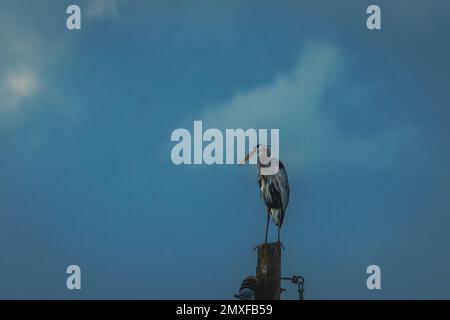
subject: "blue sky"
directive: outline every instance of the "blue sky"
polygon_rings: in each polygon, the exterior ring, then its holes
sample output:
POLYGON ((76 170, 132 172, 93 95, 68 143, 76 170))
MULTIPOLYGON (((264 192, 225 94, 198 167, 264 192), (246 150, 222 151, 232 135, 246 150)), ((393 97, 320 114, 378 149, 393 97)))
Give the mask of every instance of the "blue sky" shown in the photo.
MULTIPOLYGON (((68 31, 65 27, 67 1, 3 1, 0 7, 0 298, 46 298, 231 299, 244 277, 254 273, 256 258, 252 248, 264 238, 265 210, 256 185, 256 168, 252 166, 174 166, 170 160, 171 132, 178 127, 192 130, 193 120, 202 120, 205 128, 280 128, 280 157, 287 167, 291 185, 291 199, 282 231, 283 251, 283 275, 301 274, 306 278, 306 299, 450 298, 449 213, 450 150, 449 145, 450 4, 443 1, 188 1, 78 1, 82 11, 82 31, 68 31), (369 4, 379 4, 382 11, 382 31, 370 31, 365 27, 366 9, 369 4), (377 263, 382 269, 382 291, 366 290, 366 266, 377 263), (82 291, 66 290, 66 266, 76 264, 82 268, 82 291)), ((287 283, 283 298, 296 299, 294 287, 287 283)))

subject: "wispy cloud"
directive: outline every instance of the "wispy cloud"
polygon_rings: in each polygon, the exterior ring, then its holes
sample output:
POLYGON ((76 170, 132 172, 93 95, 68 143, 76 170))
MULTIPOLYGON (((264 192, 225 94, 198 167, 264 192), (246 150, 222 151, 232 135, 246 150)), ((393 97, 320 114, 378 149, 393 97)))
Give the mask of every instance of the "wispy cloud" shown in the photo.
POLYGON ((25 98, 30 96, 37 92, 38 88, 38 81, 36 75, 32 71, 28 70, 26 71, 19 72, 8 75, 6 79, 7 87, 11 94, 16 97, 21 98, 25 98))
POLYGON ((37 89, 37 81, 36 77, 33 72, 25 71, 26 72, 17 73, 9 75, 7 78, 8 89, 15 95, 19 97, 26 97, 32 95, 37 89))
MULTIPOLYGON (((62 106, 57 102, 63 93, 54 77, 53 71, 66 62, 63 54, 67 48, 67 43, 62 39, 56 38, 54 34, 46 24, 40 21, 40 15, 22 10, 20 6, 5 6, 0 9, 0 42, 2 46, 0 53, 0 104, 0 140, 9 140, 9 145, 22 149, 38 150, 43 138, 39 138, 39 145, 36 136, 44 137, 45 133, 37 133, 45 130, 36 126, 29 126, 39 112, 46 111, 52 112, 57 110, 48 109, 52 105, 62 106), (27 143, 32 140, 33 144, 27 143)), ((59 108, 58 112, 64 108, 59 108)))
POLYGON ((1 120, 6 121, 11 120, 4 117, 16 116, 23 113, 23 107, 26 100, 32 98, 41 91, 44 85, 43 83, 44 71, 53 55, 53 51, 49 46, 46 51, 42 46, 41 37, 36 32, 20 25, 20 21, 14 20, 12 16, 4 12, 0 16, 0 37, 3 49, 0 53, 0 65, 3 71, 0 75, 0 112, 3 116, 1 120))
MULTIPOLYGON (((204 120, 205 126, 224 128, 280 128, 280 157, 290 164, 291 170, 301 171, 324 170, 346 165, 368 168, 378 168, 388 165, 394 161, 398 153, 398 148, 411 138, 413 131, 406 124, 393 128, 386 128, 370 135, 351 135, 340 132, 333 117, 326 113, 325 103, 340 103, 342 102, 325 100, 326 92, 332 87, 339 84, 345 63, 343 54, 338 47, 310 41, 305 47, 292 71, 276 76, 271 82, 256 87, 248 91, 236 93, 228 102, 214 106, 208 106, 199 118, 204 120)), ((346 105, 341 105, 342 113, 346 111, 346 105)))
MULTIPOLYGON (((37 136, 37 131, 41 130, 39 144, 33 143, 33 150, 38 150, 37 146, 42 145, 45 135, 45 128, 40 128, 36 125, 31 127, 26 125, 35 117, 43 112, 57 113, 70 121, 77 121, 73 115, 77 115, 79 106, 75 102, 77 97, 68 98, 60 82, 56 79, 58 70, 67 66, 67 55, 70 48, 77 45, 76 41, 67 34, 66 38, 62 32, 66 31, 63 19, 60 25, 61 29, 55 30, 53 21, 42 20, 42 14, 47 10, 54 14, 47 6, 36 6, 38 12, 27 10, 21 5, 11 5, 11 3, 0 3, 0 42, 2 49, 0 53, 0 113, 0 139, 21 139, 21 141, 15 141, 10 145, 19 145, 29 136, 37 136)), ((100 18, 107 17, 114 18, 118 16, 122 6, 128 0, 90 0, 80 3, 82 11, 82 17, 100 18)))
POLYGON ((104 18, 102 17, 110 18, 114 18, 118 17, 120 13, 120 9, 129 1, 125 0, 91 0, 87 2, 86 12, 89 17, 94 18, 104 18))
POLYGON ((11 71, 0 80, 0 97, 1 101, 0 108, 0 113, 5 117, 17 116, 17 113, 22 113, 21 107, 22 108, 25 100, 34 96, 40 90, 39 76, 31 70, 25 70, 21 71, 11 71))

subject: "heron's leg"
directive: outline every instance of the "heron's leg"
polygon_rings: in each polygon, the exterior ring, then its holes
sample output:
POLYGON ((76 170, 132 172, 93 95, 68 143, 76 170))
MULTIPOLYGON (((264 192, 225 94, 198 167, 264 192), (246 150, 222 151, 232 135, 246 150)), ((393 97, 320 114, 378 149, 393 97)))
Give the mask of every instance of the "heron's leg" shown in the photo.
POLYGON ((266 227, 265 240, 265 244, 267 244, 268 232, 269 223, 270 215, 270 210, 268 206, 267 209, 267 218, 266 227))
POLYGON ((283 244, 280 240, 280 233, 281 225, 278 225, 278 241, 281 245, 282 248, 285 249, 283 244))

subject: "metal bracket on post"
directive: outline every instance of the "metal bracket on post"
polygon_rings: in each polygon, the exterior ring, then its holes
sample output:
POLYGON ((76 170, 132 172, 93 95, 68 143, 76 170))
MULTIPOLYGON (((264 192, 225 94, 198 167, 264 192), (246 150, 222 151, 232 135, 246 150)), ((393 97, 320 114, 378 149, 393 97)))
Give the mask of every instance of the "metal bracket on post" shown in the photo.
POLYGON ((304 296, 304 277, 300 276, 293 275, 292 277, 281 277, 281 280, 288 280, 297 285, 297 289, 299 296, 299 300, 303 300, 304 296))

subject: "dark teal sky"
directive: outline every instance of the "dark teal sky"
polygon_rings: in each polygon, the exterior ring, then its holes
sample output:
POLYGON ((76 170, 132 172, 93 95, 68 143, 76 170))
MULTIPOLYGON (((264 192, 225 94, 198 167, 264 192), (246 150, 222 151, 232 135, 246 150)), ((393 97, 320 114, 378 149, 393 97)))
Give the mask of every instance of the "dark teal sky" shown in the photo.
MULTIPOLYGON (((282 275, 302 274, 306 279, 305 299, 450 298, 449 214, 450 58, 450 3, 446 1, 317 1, 48 1, 1 0, 0 11, 0 298, 90 298, 231 299, 245 276, 255 273, 256 255, 251 249, 264 238, 265 209, 256 184, 255 166, 173 166, 170 157, 172 131, 180 127, 192 130, 193 120, 202 120, 205 128, 280 128, 280 157, 286 166, 291 184, 291 199, 282 231, 284 245, 282 275), (68 31, 65 27, 67 5, 77 2, 82 10, 82 31, 68 31), (66 290, 66 266, 77 263, 82 269, 82 291, 76 292, 66 290), (366 7, 377 3, 382 9, 382 31, 369 31, 366 27, 366 7), (366 289, 366 268, 375 263, 382 269, 382 290, 376 292, 366 289)), ((287 283, 284 298, 296 299, 294 287, 287 283)))

